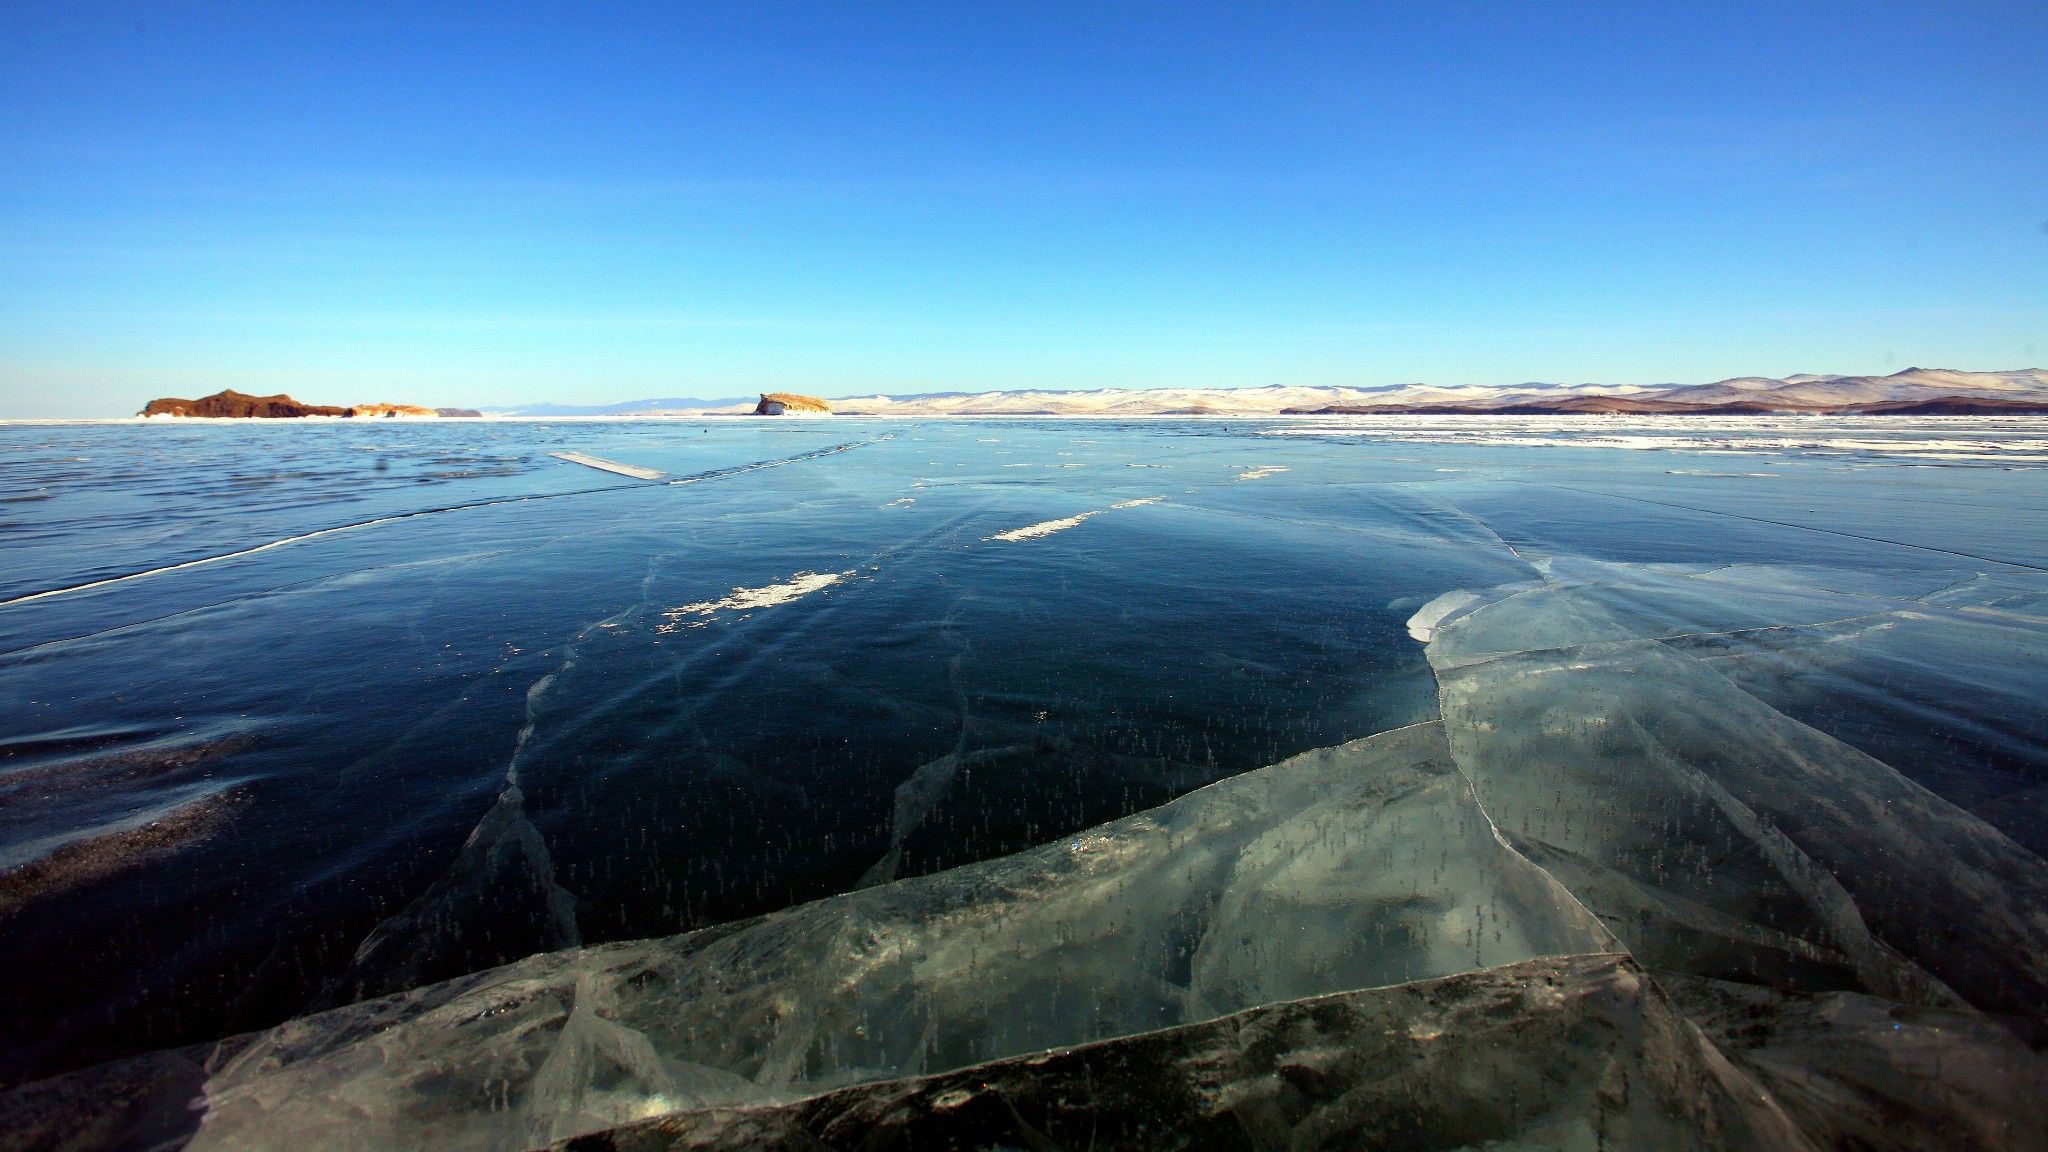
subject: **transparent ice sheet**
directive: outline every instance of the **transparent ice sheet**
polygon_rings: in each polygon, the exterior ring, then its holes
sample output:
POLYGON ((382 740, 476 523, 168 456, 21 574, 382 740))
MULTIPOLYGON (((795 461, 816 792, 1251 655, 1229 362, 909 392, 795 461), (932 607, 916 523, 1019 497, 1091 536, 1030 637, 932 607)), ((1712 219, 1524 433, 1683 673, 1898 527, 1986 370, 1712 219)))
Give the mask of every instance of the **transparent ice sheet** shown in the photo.
POLYGON ((1257 1005, 1613 947, 1611 939, 1568 894, 1499 839, 1446 754, 1440 725, 1429 723, 1317 752, 1211 786, 1161 808, 1031 852, 818 902, 750 922, 664 940, 547 955, 480 977, 289 1023, 244 1050, 207 1083, 208 1117, 192 1147, 513 1147, 677 1109, 775 1101, 857 1082, 936 1072, 1001 1057, 1199 1021, 1257 1005))
MULTIPOLYGON (((1723 1061, 1722 1097, 1766 1084, 1813 1140, 1902 1148, 1941 1132, 1965 1147, 2037 1147, 2043 1003, 2043 582, 2039 573, 1881 540, 1883 501, 1846 480, 1807 500, 1812 474, 1680 477, 1576 463, 1573 477, 1426 449, 1414 459, 1244 445, 1196 428, 1085 442, 1066 427, 975 440, 910 428, 855 469, 775 470, 684 503, 628 492, 568 514, 560 501, 402 532, 207 577, 243 597, 158 623, 14 655, 0 679, 17 702, 76 700, 102 724, 66 729, 21 707, 9 781, 78 780, 44 809, 13 809, 31 849, 45 822, 89 824, 113 880, 63 872, 5 926, 17 943, 138 936, 136 966, 99 965, 126 986, 279 1006, 295 973, 336 1003, 402 989, 250 1037, 31 1087, 9 1101, 123 1097, 174 1131, 181 1098, 207 1101, 194 1146, 519 1147, 663 1113, 687 1128, 721 1105, 806 1109, 819 1091, 920 1093, 943 1070, 1095 1040, 1151 1052, 1166 1027, 1363 987, 1429 1001, 1428 980, 1465 972, 1546 987, 1525 965, 1618 949, 1707 1034, 1695 1071, 1723 1061), (233 781, 218 822, 189 828, 195 848, 120 839, 123 802, 233 781), (1104 826, 1099 822, 1299 748, 1435 714, 1408 698, 1434 671, 1444 719, 1298 757, 1104 826), (1821 509, 1801 525, 1722 516, 1716 485, 1821 509), (580 939, 628 941, 459 972, 580 939), (1066 519, 1076 526, 1029 540, 993 541, 1000 531, 1066 519), (205 953, 254 935, 256 965, 205 953), (1479 462, 1491 479, 1416 480, 1479 462), (194 941, 147 942, 192 916, 194 941)), ((1613 1038, 1560 1049, 1552 1128, 1512 1130, 1534 1146, 1571 1146, 1588 1133, 1657 1148, 1656 1127, 1605 1129, 1617 1090, 1605 1071, 1672 1056, 1624 996, 1613 1038)), ((148 614, 112 595, 8 620, 30 638, 148 614)), ((1541 1017, 1529 1003, 1489 1024, 1467 1017, 1401 1060, 1453 1049, 1541 1017)), ((1460 1098, 1474 1116, 1525 1073, 1504 1057, 1460 1098)), ((1956 545, 1993 554, 2002 528, 1979 515, 1956 545)), ((1902 488, 1992 496, 2012 489, 1981 479, 1902 488)), ((238 1029, 209 1002, 172 1026, 238 1029)), ((1901 538, 1942 540, 1931 503, 1901 538)), ((592 451, 668 470, 678 461, 591 444, 592 451)), ((1337 1035, 1333 1068, 1380 1041, 1337 1035)))

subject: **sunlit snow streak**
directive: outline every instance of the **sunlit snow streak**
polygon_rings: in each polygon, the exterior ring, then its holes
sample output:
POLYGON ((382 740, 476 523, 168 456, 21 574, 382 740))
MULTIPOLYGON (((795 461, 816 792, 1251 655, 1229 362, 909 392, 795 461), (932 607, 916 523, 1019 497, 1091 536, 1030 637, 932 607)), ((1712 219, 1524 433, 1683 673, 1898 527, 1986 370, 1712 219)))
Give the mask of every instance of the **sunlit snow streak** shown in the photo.
POLYGON ((984 539, 988 541, 1019 541, 1044 537, 1077 525, 1089 518, 1108 511, 1157 502, 1164 497, 1150 497, 1112 504, 1110 508, 1082 513, 1069 517, 1041 522, 1031 525, 995 534, 984 539))
POLYGON ((831 585, 850 575, 852 571, 835 573, 801 572, 782 583, 753 588, 734 587, 732 594, 719 600, 695 603, 666 611, 662 615, 671 622, 657 627, 657 632, 670 632, 679 627, 703 627, 709 620, 699 620, 685 623, 682 618, 689 616, 711 617, 720 611, 748 611, 781 605, 831 585))
MULTIPOLYGON (((69 586, 32 593, 0 601, 0 608, 247 556, 290 544, 388 523, 444 513, 488 507, 655 486, 651 484, 624 484, 571 491, 499 498, 407 512, 312 531, 225 553, 69 586)), ((886 435, 863 441, 850 442, 785 458, 713 470, 680 479, 654 482, 670 486, 699 482, 821 457, 890 438, 886 435)))

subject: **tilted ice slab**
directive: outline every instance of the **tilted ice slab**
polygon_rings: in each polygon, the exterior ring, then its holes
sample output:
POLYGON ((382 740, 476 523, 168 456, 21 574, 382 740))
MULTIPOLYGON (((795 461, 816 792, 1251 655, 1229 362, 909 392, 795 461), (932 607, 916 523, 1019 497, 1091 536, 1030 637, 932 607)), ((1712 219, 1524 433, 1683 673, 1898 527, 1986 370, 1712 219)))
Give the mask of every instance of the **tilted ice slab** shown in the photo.
POLYGON ((2048 694, 2048 573, 1970 575, 1910 602, 1889 604, 1879 611, 1803 627, 1773 627, 1671 639, 1670 643, 1776 709, 1875 755, 1911 779, 1993 826, 2036 854, 2048 854, 2048 713, 2039 704, 2048 694))
POLYGON ((207 1081, 205 1122, 191 1148, 518 1148, 676 1110, 792 1100, 848 1084, 932 1073, 998 1058, 1206 1020, 1262 1004, 1461 973, 1535 958, 1612 950, 1614 939, 1558 884, 1503 843, 1448 756, 1441 725, 1429 723, 1318 751, 1205 788, 1164 806, 1016 856, 856 892, 741 923, 666 939, 546 954, 495 971, 287 1023, 258 1039, 207 1081))
MULTIPOLYGON (((1217 1020, 926 1077, 853 1087, 794 1104, 739 1110, 699 1110, 607 1132, 602 1146, 622 1152, 667 1152, 678 1149, 813 1152, 820 1148, 1015 1148, 1142 1152, 1163 1148, 1335 1148, 1640 1149, 1651 1152, 1757 1149, 1791 1152, 1815 1147, 1753 1077, 1724 1060, 1636 965, 1616 954, 1529 961, 1476 973, 1252 1009, 1217 1020)), ((2006 1079, 1999 1088, 2036 1086, 2006 1079)))
POLYGON ((1802 994, 1662 972, 1653 977, 1657 985, 1724 1055, 1755 1077, 1769 1099, 1791 1116, 1820 1147, 1985 1152, 2048 1148, 2048 1064, 1998 1024, 1973 1011, 1907 1006, 1852 992, 1802 994))
POLYGON ((1549 567, 1550 582, 1466 593, 1434 625, 1428 654, 1438 673, 1446 732, 1459 766, 1508 840, 1575 892, 1648 967, 1786 989, 1859 991, 1904 1003, 1970 1005, 2035 1029, 2048 1022, 2048 866, 2013 840, 1865 753, 1782 714, 1672 643, 1646 638, 1759 627, 1759 616, 1812 627, 1915 611, 1897 599, 1749 584, 1689 605, 1674 596, 1662 612, 1645 611, 1645 590, 1690 575, 1578 563, 1549 567))

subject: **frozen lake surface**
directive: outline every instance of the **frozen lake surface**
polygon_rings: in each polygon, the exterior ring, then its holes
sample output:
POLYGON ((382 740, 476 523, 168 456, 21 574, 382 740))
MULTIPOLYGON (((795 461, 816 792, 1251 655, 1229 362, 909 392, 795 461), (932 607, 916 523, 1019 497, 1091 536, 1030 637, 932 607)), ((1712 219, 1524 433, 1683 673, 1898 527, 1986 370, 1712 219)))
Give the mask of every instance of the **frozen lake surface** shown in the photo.
MULTIPOLYGON (((528 1147, 666 1113, 794 1108, 819 1094, 1170 1028, 1187 1051, 1220 1051, 1275 1006, 1339 992, 1381 1035, 1457 1032, 1386 989, 1452 979, 1438 1006, 1539 982, 1625 1039, 1529 1048, 1547 1071, 1487 1140, 1597 1130, 1654 1148, 1716 1108, 1724 1146, 1922 1130, 1963 1147, 2043 1147, 2048 973, 2048 428, 2022 418, 1400 418, 0 425, 0 1087, 132 1056, 132 1124, 204 1147, 528 1147), (1646 1067, 1694 1070, 1615 1106, 1613 1044, 1646 1067)), ((0 1110, 54 1124, 68 1089, 30 1084, 0 1110)))

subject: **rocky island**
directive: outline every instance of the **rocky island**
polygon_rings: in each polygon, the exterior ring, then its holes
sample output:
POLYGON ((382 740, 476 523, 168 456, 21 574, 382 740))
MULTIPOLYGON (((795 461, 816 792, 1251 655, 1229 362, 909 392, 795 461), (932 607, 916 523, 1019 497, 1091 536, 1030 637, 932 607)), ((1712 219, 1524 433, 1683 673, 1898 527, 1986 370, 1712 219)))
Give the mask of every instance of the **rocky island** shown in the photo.
POLYGON ((147 417, 252 418, 298 418, 312 416, 354 416, 354 409, 300 403, 287 395, 253 396, 229 389, 195 400, 163 398, 150 401, 137 415, 147 417))
POLYGON ((406 404, 376 403, 345 407, 304 404, 287 395, 255 396, 228 389, 196 400, 162 398, 150 401, 137 415, 144 417, 228 418, 300 418, 317 416, 351 418, 357 417, 406 418, 474 417, 480 412, 466 409, 438 409, 406 404))
POLYGON ((818 398, 786 393, 763 393, 753 412, 757 415, 781 415, 788 413, 831 414, 834 408, 826 401, 818 398))

